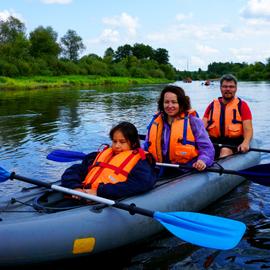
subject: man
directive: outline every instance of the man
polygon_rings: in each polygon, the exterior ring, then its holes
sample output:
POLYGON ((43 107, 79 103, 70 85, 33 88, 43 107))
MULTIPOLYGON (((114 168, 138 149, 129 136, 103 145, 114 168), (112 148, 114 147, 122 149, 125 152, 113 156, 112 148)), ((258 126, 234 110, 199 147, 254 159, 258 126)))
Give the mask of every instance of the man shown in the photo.
POLYGON ((224 144, 238 146, 236 147, 223 147, 219 148, 219 146, 215 145, 216 157, 224 157, 232 154, 237 151, 242 152, 247 152, 253 135, 252 118, 251 112, 246 102, 236 96, 237 86, 237 80, 232 74, 227 74, 222 76, 220 82, 220 88, 222 96, 210 103, 205 112, 203 119, 204 125, 210 137, 211 141, 215 144, 224 144))

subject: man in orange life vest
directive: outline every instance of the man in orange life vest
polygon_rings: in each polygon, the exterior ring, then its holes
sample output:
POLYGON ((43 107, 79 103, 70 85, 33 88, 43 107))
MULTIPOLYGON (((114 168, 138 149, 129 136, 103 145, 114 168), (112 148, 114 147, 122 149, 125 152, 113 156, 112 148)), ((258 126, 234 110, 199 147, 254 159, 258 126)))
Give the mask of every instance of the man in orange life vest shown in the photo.
POLYGON ((236 96, 237 86, 237 80, 232 74, 226 74, 221 77, 220 84, 220 88, 222 96, 210 103, 205 112, 203 119, 204 124, 212 142, 215 143, 216 157, 224 157, 232 154, 237 151, 242 152, 247 152, 253 135, 252 118, 251 112, 246 102, 236 96), (236 145, 237 147, 220 147, 216 145, 219 144, 236 145))

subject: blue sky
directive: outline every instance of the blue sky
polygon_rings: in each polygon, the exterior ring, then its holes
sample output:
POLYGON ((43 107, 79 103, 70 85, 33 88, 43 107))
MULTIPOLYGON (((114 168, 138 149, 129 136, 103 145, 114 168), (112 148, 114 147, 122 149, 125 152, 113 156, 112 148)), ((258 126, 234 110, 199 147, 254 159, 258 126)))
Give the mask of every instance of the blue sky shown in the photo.
POLYGON ((253 63, 257 61, 265 62, 270 56, 270 0, 130 0, 0 0, 0 17, 3 21, 10 15, 15 16, 25 23, 28 33, 32 31, 39 26, 51 26, 58 34, 59 39, 70 29, 75 30, 82 38, 87 48, 83 54, 93 53, 103 56, 105 50, 111 46, 115 51, 119 45, 141 43, 156 48, 164 48, 168 50, 171 62, 178 70, 196 70, 200 68, 206 71, 208 63, 217 62, 242 62, 253 63))

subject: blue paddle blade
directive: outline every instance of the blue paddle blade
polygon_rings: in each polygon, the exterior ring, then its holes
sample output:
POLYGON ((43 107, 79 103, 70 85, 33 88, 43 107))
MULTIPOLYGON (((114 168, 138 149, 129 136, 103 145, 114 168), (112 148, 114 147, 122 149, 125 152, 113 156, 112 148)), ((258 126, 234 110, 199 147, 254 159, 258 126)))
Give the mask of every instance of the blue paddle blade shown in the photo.
POLYGON ((12 173, 10 173, 1 167, 0 168, 0 182, 4 182, 8 180, 10 178, 11 174, 12 173))
POLYGON ((252 167, 248 168, 244 170, 238 171, 239 172, 242 174, 246 174, 247 175, 246 178, 247 178, 253 182, 266 186, 270 186, 270 164, 262 164, 252 167))
POLYGON ((210 248, 217 249, 225 250, 233 248, 238 244, 246 230, 246 225, 241 222, 225 218, 209 215, 197 213, 189 212, 171 212, 163 213, 158 211, 154 213, 154 218, 158 221, 167 229, 173 234, 187 242, 197 245, 210 248))
POLYGON ((53 151, 47 155, 47 159, 60 162, 70 162, 74 161, 83 160, 86 155, 87 154, 85 154, 81 152, 76 151, 64 150, 59 149, 53 151))

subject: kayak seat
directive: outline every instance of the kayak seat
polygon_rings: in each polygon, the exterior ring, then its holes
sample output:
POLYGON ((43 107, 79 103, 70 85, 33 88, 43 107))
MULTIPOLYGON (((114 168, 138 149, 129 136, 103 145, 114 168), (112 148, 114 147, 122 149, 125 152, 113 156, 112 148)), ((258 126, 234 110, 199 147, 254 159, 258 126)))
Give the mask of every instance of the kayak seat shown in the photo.
POLYGON ((64 211, 84 206, 89 205, 95 205, 98 203, 90 201, 89 201, 82 199, 80 200, 72 198, 71 195, 64 194, 60 192, 56 191, 49 190, 43 193, 43 194, 36 197, 33 202, 33 207, 38 211, 50 213, 52 213, 60 211, 64 211))

